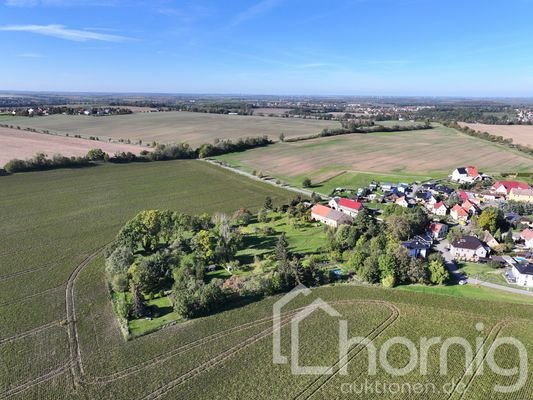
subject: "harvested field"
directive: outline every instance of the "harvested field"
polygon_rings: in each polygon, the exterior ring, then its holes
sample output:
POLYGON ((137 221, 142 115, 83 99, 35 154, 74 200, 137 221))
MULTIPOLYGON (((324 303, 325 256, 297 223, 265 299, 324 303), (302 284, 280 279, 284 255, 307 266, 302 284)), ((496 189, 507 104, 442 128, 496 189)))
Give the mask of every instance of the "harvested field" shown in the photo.
POLYGON ((80 135, 84 137, 95 136, 106 140, 110 138, 114 140, 127 139, 134 141, 142 140, 146 143, 154 141, 161 143, 171 143, 186 142, 195 147, 205 143, 211 143, 216 139, 236 139, 248 136, 261 136, 265 135, 277 140, 278 136, 283 132, 287 138, 291 137, 317 134, 325 128, 340 127, 340 123, 332 121, 322 121, 306 119, 250 116, 238 116, 185 112, 159 112, 153 113, 139 112, 129 115, 123 115, 100 117, 54 115, 46 117, 32 118, 19 117, 10 119, 4 122, 23 127, 28 127, 60 134, 80 135))
POLYGON ((490 134, 513 139, 513 143, 525 145, 533 147, 533 125, 496 125, 465 123, 460 123, 461 126, 465 126, 478 131, 486 132, 490 134))
POLYGON ((265 148, 221 156, 220 159, 246 170, 255 170, 300 185, 303 177, 309 177, 316 182, 320 182, 340 171, 384 174, 430 176, 440 177, 445 176, 458 166, 465 165, 475 165, 481 170, 489 173, 503 171, 533 171, 533 158, 509 148, 465 135, 445 127, 439 126, 431 130, 411 131, 391 133, 356 134, 310 140, 292 143, 281 143, 265 148))
POLYGON ((20 159, 30 158, 39 152, 52 156, 59 153, 65 156, 85 156, 89 150, 96 148, 100 148, 111 155, 117 152, 131 152, 138 155, 143 149, 141 146, 80 139, 54 135, 35 133, 14 129, 0 127, 0 167, 4 165, 10 160, 15 158, 20 159))

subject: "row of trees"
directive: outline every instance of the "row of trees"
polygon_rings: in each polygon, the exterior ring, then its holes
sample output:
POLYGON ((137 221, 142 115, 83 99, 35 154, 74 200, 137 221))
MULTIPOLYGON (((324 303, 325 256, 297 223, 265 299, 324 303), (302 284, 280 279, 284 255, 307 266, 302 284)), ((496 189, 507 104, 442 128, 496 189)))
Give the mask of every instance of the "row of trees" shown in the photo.
POLYGON ((464 133, 470 136, 509 146, 510 147, 516 149, 529 155, 533 155, 533 148, 519 144, 513 144, 512 138, 505 138, 502 136, 494 135, 487 132, 478 131, 470 128, 466 126, 464 127, 460 126, 457 122, 448 122, 443 124, 447 126, 459 130, 464 133))
POLYGON ((432 127, 428 122, 421 124, 400 126, 402 125, 395 125, 388 127, 382 125, 362 126, 355 122, 342 121, 342 128, 324 128, 320 134, 285 139, 284 141, 289 142, 293 142, 318 138, 321 137, 325 137, 352 134, 364 134, 376 132, 396 132, 418 130, 431 129, 432 127))
POLYGON ((153 151, 142 150, 138 156, 130 152, 118 152, 111 156, 100 149, 91 149, 85 157, 66 157, 60 154, 53 155, 50 159, 45 153, 37 153, 34 157, 25 160, 17 159, 10 160, 3 168, 8 173, 24 172, 31 171, 75 167, 90 166, 92 161, 101 161, 119 163, 142 162, 160 161, 182 159, 193 159, 209 157, 233 152, 242 151, 253 148, 266 146, 273 143, 268 137, 250 137, 239 139, 235 142, 229 140, 219 141, 214 144, 205 144, 196 149, 191 148, 188 144, 184 143, 168 145, 162 144, 156 144, 153 151))

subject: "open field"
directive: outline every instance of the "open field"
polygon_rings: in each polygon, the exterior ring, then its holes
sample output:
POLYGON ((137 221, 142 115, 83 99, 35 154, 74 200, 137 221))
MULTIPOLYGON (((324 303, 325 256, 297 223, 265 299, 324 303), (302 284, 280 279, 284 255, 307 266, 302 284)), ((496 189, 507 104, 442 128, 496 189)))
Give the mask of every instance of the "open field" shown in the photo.
MULTIPOLYGON (((366 354, 356 347, 349 352, 349 374, 343 377, 335 368, 330 378, 291 374, 289 365, 272 365, 272 305, 280 297, 274 297, 236 309, 172 326, 125 343, 119 330, 103 277, 103 257, 99 249, 113 238, 123 224, 141 209, 168 208, 192 214, 219 211, 230 212, 245 205, 257 211, 268 194, 278 204, 294 195, 198 161, 171 161, 148 164, 109 165, 83 169, 25 173, 0 178, 0 203, 2 207, 0 239, 0 351, 3 357, 0 372, 0 398, 19 399, 174 399, 237 398, 270 399, 305 398, 369 398, 339 392, 342 384, 366 379, 366 354)), ((477 300, 475 288, 467 288, 469 295, 467 299, 362 286, 344 285, 317 289, 308 297, 300 296, 283 310, 281 335, 283 354, 289 354, 290 316, 318 296, 331 304, 349 324, 349 337, 365 336, 379 344, 396 334, 418 341, 420 336, 462 336, 473 345, 478 334, 474 324, 481 322, 487 327, 483 336, 488 346, 499 335, 517 335, 533 353, 532 329, 533 307, 524 305, 477 300)), ((315 313, 301 324, 301 364, 333 364, 337 359, 338 319, 315 313)), ((479 375, 472 380, 464 378, 465 364, 459 350, 449 350, 453 361, 448 377, 438 375, 438 347, 430 351, 430 375, 420 377, 415 371, 400 380, 444 383, 452 379, 465 379, 470 387, 485 387, 501 381, 501 377, 479 375)), ((494 395, 494 399, 527 398, 533 384, 531 374, 526 384, 515 397, 494 395)), ((406 361, 402 347, 391 350, 391 362, 397 367, 406 361)), ((450 399, 446 394, 410 396, 416 399, 450 399)), ((485 399, 487 392, 467 390, 469 399, 485 399)), ((504 349, 496 357, 516 360, 513 352, 504 349)), ((377 379, 389 379, 380 371, 377 379)), ((516 296, 504 301, 520 302, 516 296)), ((279 229, 289 229, 279 220, 279 229)), ((302 241, 295 244, 302 248, 307 245, 302 241)))
POLYGON ((154 141, 160 143, 173 143, 184 142, 196 147, 205 143, 212 143, 216 139, 236 139, 248 136, 261 136, 265 135, 276 141, 282 132, 288 137, 302 136, 320 133, 325 128, 340 127, 340 123, 336 122, 294 118, 284 118, 249 116, 239 116, 186 112, 158 112, 156 113, 136 113, 129 115, 121 115, 100 117, 56 115, 30 118, 21 117, 4 120, 4 122, 23 127, 29 127, 61 134, 80 135, 84 137, 95 136, 106 140, 110 138, 114 140, 127 139, 134 141, 142 140, 145 144, 154 141))
POLYGON ((479 131, 486 132, 490 134, 513 139, 513 143, 525 145, 533 147, 533 125, 495 125, 467 123, 460 123, 461 126, 467 126, 472 129, 479 131))
POLYGON ((0 127, 0 167, 4 165, 10 160, 15 158, 20 159, 30 158, 39 152, 45 153, 50 157, 58 153, 68 157, 73 156, 85 156, 89 150, 96 148, 100 148, 105 152, 112 155, 118 152, 131 152, 138 155, 143 148, 139 146, 117 143, 112 143, 60 136, 35 133, 14 129, 0 127))
POLYGON ((319 186, 317 190, 326 193, 334 186, 354 186, 351 180, 356 180, 359 174, 367 174, 365 180, 372 180, 374 174, 388 181, 399 181, 422 180, 431 177, 437 178, 447 176, 455 167, 463 165, 475 165, 482 171, 489 173, 501 171, 533 171, 533 158, 503 146, 467 136, 449 128, 439 126, 430 130, 385 133, 355 134, 315 139, 292 143, 280 143, 264 148, 221 156, 217 158, 248 171, 259 171, 299 186, 306 176, 319 186))

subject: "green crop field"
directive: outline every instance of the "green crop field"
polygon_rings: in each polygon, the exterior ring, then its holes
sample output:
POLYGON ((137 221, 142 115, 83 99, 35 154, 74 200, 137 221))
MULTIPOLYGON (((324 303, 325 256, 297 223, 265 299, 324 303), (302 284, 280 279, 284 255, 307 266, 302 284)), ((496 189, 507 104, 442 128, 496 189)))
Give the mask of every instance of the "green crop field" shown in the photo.
MULTIPOLYGON (((278 204, 292 198, 293 194, 197 161, 170 161, 144 164, 108 165, 90 168, 18 174, 0 178, 0 361, 0 398, 19 399, 203 399, 373 398, 369 396, 344 393, 344 384, 362 382, 366 377, 366 353, 356 346, 348 354, 348 375, 342 375, 335 366, 328 376, 292 375, 289 365, 272 364, 272 306, 281 296, 273 297, 214 315, 180 323, 129 341, 124 341, 111 305, 103 274, 104 258, 99 249, 114 238, 121 226, 141 209, 172 209, 191 214, 220 211, 231 212, 240 207, 260 208, 268 195, 278 204)), ((314 290, 310 296, 299 296, 282 310, 281 329, 281 350, 289 355, 290 317, 318 296, 328 302, 347 321, 349 337, 362 336, 381 344, 390 337, 401 335, 417 342, 420 336, 460 336, 473 344, 479 334, 488 347, 497 336, 517 336, 533 352, 532 328, 533 308, 510 296, 497 302, 481 300, 486 295, 473 287, 456 289, 469 291, 466 298, 366 286, 338 285, 314 290), (474 327, 483 322, 485 329, 481 334, 474 327)), ((338 357, 338 319, 316 312, 301 323, 300 364, 333 365, 338 357)), ((458 349, 449 349, 453 361, 448 376, 438 374, 438 352, 436 348, 429 351, 429 376, 419 376, 415 371, 405 376, 392 378, 394 382, 433 382, 440 386, 452 379, 466 383, 467 399, 486 399, 493 382, 510 384, 508 379, 488 373, 470 378, 465 372, 464 357, 458 349)), ((293 247, 305 251, 318 245, 324 234, 321 227, 308 227, 312 239, 299 238, 282 218, 275 222, 275 229, 294 236, 293 247)), ((516 394, 489 396, 496 399, 524 399, 531 394, 532 375, 516 394)), ((390 362, 398 367, 405 363, 405 349, 393 347, 390 362)), ((512 349, 502 348, 496 357, 506 364, 517 359, 512 349)), ((438 393, 408 397, 419 399, 459 399, 438 393)), ((379 369, 377 376, 368 377, 373 381, 390 379, 379 369)))
POLYGON ((447 177, 457 166, 474 165, 483 172, 492 173, 504 171, 533 171, 533 158, 504 146, 468 136, 455 130, 438 125, 430 130, 385 133, 355 134, 322 138, 290 143, 279 143, 268 147, 220 156, 217 159, 250 172, 254 170, 300 187, 303 179, 309 177, 316 186, 317 191, 328 193, 335 187, 357 187, 360 183, 365 184, 372 180, 383 180, 393 182, 420 180, 447 177))
POLYGON ((134 143, 141 139, 145 144, 154 141, 160 143, 173 143, 184 142, 196 147, 205 143, 212 143, 216 139, 236 139, 248 136, 268 136, 276 141, 282 132, 288 137, 305 136, 319 133, 325 128, 340 128, 340 122, 308 119, 249 116, 240 116, 185 112, 162 112, 160 113, 136 113, 129 115, 122 115, 103 117, 57 115, 30 118, 24 117, 8 118, 2 122, 11 124, 15 126, 28 127, 49 131, 58 134, 80 135, 85 138, 92 136, 99 137, 101 141, 110 138, 114 140, 129 139, 134 143))

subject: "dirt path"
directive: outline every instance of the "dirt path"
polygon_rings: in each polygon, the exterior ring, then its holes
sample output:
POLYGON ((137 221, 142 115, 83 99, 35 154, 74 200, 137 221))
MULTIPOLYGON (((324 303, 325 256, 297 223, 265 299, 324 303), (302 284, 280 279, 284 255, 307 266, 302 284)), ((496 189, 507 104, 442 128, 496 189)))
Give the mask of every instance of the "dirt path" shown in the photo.
POLYGON ((236 168, 227 166, 220 163, 214 160, 206 159, 201 159, 200 161, 208 162, 209 163, 249 178, 250 179, 267 184, 268 184, 303 195, 307 197, 311 197, 314 192, 322 198, 322 199, 329 200, 331 197, 310 190, 298 188, 288 185, 279 184, 274 180, 269 180, 260 178, 252 174, 245 171, 240 170, 236 168))

